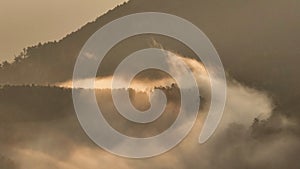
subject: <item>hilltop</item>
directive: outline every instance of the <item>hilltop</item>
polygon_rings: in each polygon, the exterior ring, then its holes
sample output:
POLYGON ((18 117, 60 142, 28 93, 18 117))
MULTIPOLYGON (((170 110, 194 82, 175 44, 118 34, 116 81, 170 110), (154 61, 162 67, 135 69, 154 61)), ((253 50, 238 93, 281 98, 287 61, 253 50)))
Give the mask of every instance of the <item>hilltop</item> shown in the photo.
MULTIPOLYGON (((0 84, 53 84, 57 82, 63 82, 71 79, 75 61, 82 46, 91 35, 105 24, 118 18, 132 13, 152 11, 170 13, 184 18, 190 21, 200 28, 210 39, 215 46, 220 56, 226 70, 230 75, 239 81, 248 85, 275 93, 279 98, 294 97, 300 94, 297 84, 300 83, 297 73, 299 60, 300 26, 299 22, 300 12, 300 2, 292 0, 282 1, 275 1, 271 0, 261 1, 258 0, 243 2, 233 0, 221 2, 216 0, 207 1, 201 0, 189 0, 185 1, 179 0, 132 0, 121 5, 101 16, 94 21, 88 23, 81 28, 58 41, 42 43, 26 48, 15 59, 13 63, 6 62, 1 65, 0 74, 0 84)), ((150 47, 153 38, 161 44, 165 49, 174 51, 188 57, 194 57, 192 52, 185 46, 176 40, 164 37, 152 35, 146 35, 131 38, 124 41, 119 44, 108 53, 104 62, 100 66, 102 71, 97 75, 102 76, 112 75, 111 74, 122 58, 137 50, 150 47)))

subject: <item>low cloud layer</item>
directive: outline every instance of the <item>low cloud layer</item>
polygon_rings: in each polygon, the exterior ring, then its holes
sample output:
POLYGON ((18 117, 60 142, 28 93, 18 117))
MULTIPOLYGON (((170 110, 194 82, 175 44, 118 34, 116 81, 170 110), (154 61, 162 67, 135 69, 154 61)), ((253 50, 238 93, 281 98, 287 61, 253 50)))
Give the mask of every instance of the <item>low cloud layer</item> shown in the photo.
MULTIPOLYGON (((71 103, 71 90, 45 87, 36 92, 25 87, 19 90, 27 91, 27 98, 31 104, 24 105, 5 103, 5 96, 13 97, 15 88, 9 89, 3 88, 1 96, 4 101, 0 103, 2 121, 0 140, 1 155, 0 162, 4 167, 24 169, 31 168, 51 169, 55 168, 64 169, 99 168, 131 168, 159 169, 172 168, 184 168, 189 169, 198 168, 217 169, 248 168, 263 169, 267 168, 278 169, 286 168, 295 169, 300 167, 298 160, 300 150, 299 135, 299 124, 279 111, 271 98, 267 93, 246 86, 228 77, 227 100, 223 118, 217 130, 211 138, 205 144, 198 144, 198 137, 209 106, 209 85, 205 70, 201 64, 195 60, 181 57, 197 76, 200 90, 207 93, 203 95, 205 101, 201 108, 195 125, 190 133, 180 144, 170 151, 159 156, 145 159, 130 159, 118 157, 107 152, 96 146, 87 136, 80 127, 71 103), (64 102, 64 106, 59 108, 62 113, 55 113, 47 120, 35 113, 41 112, 45 109, 56 111, 54 101, 48 102, 47 97, 52 97, 60 103, 64 102), (27 121, 18 117, 22 114, 29 117, 27 121), (37 104, 45 105, 39 109, 32 109, 37 104), (57 90, 64 94, 60 95, 52 93, 57 90), (9 112, 15 112, 15 116, 8 115, 9 112), (46 96, 46 97, 38 97, 38 95, 46 96)), ((115 109, 110 94, 109 86, 100 87, 96 92, 100 107, 103 111, 107 119, 116 129, 129 135, 135 135, 144 136, 156 134, 167 128, 175 119, 179 108, 178 101, 179 97, 177 88, 169 86, 174 82, 168 77, 164 79, 157 78, 151 82, 169 92, 169 101, 163 117, 154 123, 143 125, 132 123, 121 117, 115 109)), ((134 105, 141 110, 145 109, 149 106, 147 97, 149 92, 136 86, 137 91, 133 90, 131 96, 134 105)), ((148 81, 141 76, 136 83, 141 86, 148 81)), ((110 77, 97 80, 110 82, 110 77)), ((62 86, 68 87, 65 82, 62 86)))

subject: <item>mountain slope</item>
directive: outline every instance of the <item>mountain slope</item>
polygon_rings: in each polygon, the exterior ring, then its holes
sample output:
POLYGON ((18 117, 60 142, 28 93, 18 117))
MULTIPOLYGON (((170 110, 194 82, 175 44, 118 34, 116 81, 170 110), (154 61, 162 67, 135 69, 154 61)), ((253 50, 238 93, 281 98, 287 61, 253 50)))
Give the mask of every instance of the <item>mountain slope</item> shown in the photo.
MULTIPOLYGON (((187 19, 196 25, 208 35, 218 51, 223 62, 225 69, 234 77, 240 81, 249 85, 253 85, 261 89, 266 89, 279 97, 295 97, 300 94, 297 85, 300 81, 297 77, 300 50, 298 44, 300 44, 300 25, 299 21, 300 13, 300 2, 295 0, 279 1, 281 0, 272 0, 260 1, 258 0, 243 2, 233 0, 222 2, 215 0, 210 1, 196 0, 166 0, 162 1, 156 0, 130 0, 130 1, 114 9, 78 30, 68 35, 58 42, 50 42, 27 48, 14 63, 10 64, 5 63, 1 68, 0 73, 0 83, 18 84, 31 83, 44 84, 65 81, 71 79, 74 64, 77 56, 82 46, 91 35, 105 24, 115 19, 128 14, 139 12, 153 11, 171 13, 187 19)), ((118 45, 115 50, 107 55, 108 60, 101 65, 104 71, 98 75, 108 75, 112 73, 113 69, 117 64, 121 58, 134 51, 142 48, 149 47, 149 41, 154 36, 139 37, 118 45)), ((179 52, 186 56, 190 56, 192 54, 176 41, 165 38, 155 37, 167 49, 179 52)))

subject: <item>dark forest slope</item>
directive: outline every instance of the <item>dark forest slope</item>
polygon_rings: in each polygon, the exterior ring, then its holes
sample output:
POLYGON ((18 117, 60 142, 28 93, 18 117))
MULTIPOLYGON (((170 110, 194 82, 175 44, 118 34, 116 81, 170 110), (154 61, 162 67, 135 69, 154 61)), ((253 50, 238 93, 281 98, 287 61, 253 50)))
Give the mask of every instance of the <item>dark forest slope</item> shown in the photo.
MULTIPOLYGON (((125 15, 138 12, 153 11, 165 12, 178 15, 192 22, 205 32, 214 44, 219 53, 225 68, 233 77, 242 82, 273 93, 280 98, 291 98, 283 101, 295 99, 299 96, 300 92, 297 85, 300 83, 297 72, 299 70, 300 40, 300 2, 296 0, 268 0, 238 1, 234 0, 224 1, 213 0, 209 1, 197 0, 188 0, 184 1, 180 0, 130 0, 130 1, 110 11, 106 14, 91 22, 57 42, 50 42, 27 48, 15 60, 12 64, 4 63, 0 70, 0 83, 5 84, 26 84, 30 83, 43 84, 65 81, 71 79, 74 64, 79 51, 88 38, 97 30, 107 23, 115 19, 125 15)), ((149 47, 149 41, 152 36, 138 38, 119 45, 114 51, 107 55, 108 61, 102 65, 103 71, 102 75, 110 75, 119 60, 115 58, 121 58, 135 50, 142 48, 149 47)), ((189 52, 175 42, 157 37, 158 41, 167 49, 174 50, 186 56, 191 56, 189 52)))

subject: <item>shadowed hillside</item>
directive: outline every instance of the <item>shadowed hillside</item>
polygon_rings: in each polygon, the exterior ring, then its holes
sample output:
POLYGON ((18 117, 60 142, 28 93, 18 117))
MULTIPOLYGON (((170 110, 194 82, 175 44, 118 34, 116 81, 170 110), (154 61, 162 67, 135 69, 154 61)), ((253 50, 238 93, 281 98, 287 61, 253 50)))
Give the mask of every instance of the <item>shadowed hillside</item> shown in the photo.
MULTIPOLYGON (((35 46, 25 48, 15 59, 13 63, 3 62, 0 67, 0 169, 25 169, 32 168, 51 169, 55 168, 68 169, 95 168, 118 168, 131 169, 139 168, 154 169, 177 168, 196 169, 200 168, 217 169, 233 169, 237 168, 262 169, 268 168, 277 169, 287 168, 292 169, 299 169, 300 135, 300 104, 299 74, 300 52, 300 0, 260 0, 244 1, 230 0, 226 1, 214 0, 130 0, 103 15, 62 39, 54 42, 39 43, 35 46), (111 155, 94 144, 87 136, 78 122, 72 100, 72 90, 68 88, 53 87, 58 84, 69 84, 72 77, 73 68, 80 49, 91 35, 104 25, 120 17, 130 14, 148 11, 164 12, 177 15, 190 21, 200 28, 210 39, 216 48, 227 72, 227 99, 223 117, 218 129, 209 141, 201 146, 197 142, 210 99, 201 94, 201 106, 196 123, 188 137, 172 150, 160 156, 141 160, 121 158, 111 155)), ((113 128, 128 136, 139 137, 148 137, 156 135, 169 128, 176 118, 180 108, 180 94, 176 83, 166 87, 156 87, 166 94, 168 103, 161 117, 148 124, 138 124, 128 120, 121 116, 113 103, 110 89, 99 89, 95 91, 98 105, 103 115, 113 128)), ((195 54, 186 46, 174 39, 156 35, 141 35, 126 39, 115 46, 105 57, 98 71, 99 81, 110 77, 118 64, 123 58, 137 50, 150 47, 164 48, 185 57, 196 58, 195 54)), ((139 110, 146 110, 150 107, 149 100, 149 91, 128 90, 132 104, 139 110)), ((142 85, 152 82, 160 75, 149 71, 145 73, 142 85)), ((76 89, 76 91, 86 92, 90 89, 76 89)), ((210 93, 208 88, 202 89, 200 82, 199 88, 210 93)))
MULTIPOLYGON (((295 100, 299 98, 300 92, 298 88, 299 80, 297 72, 299 60, 300 50, 298 44, 300 44, 300 25, 299 21, 300 13, 300 2, 295 0, 289 0, 285 1, 277 0, 270 0, 262 1, 258 0, 243 2, 233 0, 221 2, 216 0, 209 1, 189 0, 185 1, 179 0, 154 0, 150 1, 146 0, 130 0, 130 1, 108 12, 94 21, 89 23, 57 42, 49 42, 26 48, 20 55, 15 58, 15 62, 11 63, 4 62, 1 66, 0 73, 0 83, 5 84, 45 84, 66 81, 71 79, 74 64, 77 56, 82 46, 91 35, 105 24, 115 19, 128 14, 139 12, 153 11, 164 12, 174 14, 184 18, 190 21, 196 25, 207 34, 215 46, 223 62, 225 69, 235 78, 239 81, 274 94, 282 104, 287 104, 291 100, 295 100)), ((184 45, 173 39, 159 36, 149 35, 144 35, 131 38, 125 40, 119 44, 108 53, 100 67, 99 76, 111 75, 113 71, 122 58, 139 49, 150 47, 152 38, 158 42, 166 49, 174 51, 189 57, 194 57, 193 53, 184 45)))
MULTIPOLYGON (((275 158, 277 169, 287 166, 296 169, 299 165, 297 158, 300 148, 298 140, 300 133, 298 127, 290 122, 294 118, 284 121, 282 116, 274 114, 269 120, 254 119, 253 124, 248 128, 238 123, 221 124, 217 133, 209 142, 200 146, 196 143, 201 124, 201 117, 197 122, 191 133, 180 145, 162 156, 140 160, 134 160, 134 162, 130 159, 111 156, 93 143, 84 132, 77 119, 72 103, 71 90, 62 88, 46 86, 3 86, 0 90, 0 167, 15 169, 27 168, 54 168, 76 168, 76 166, 90 166, 94 168, 102 167, 108 159, 109 165, 122 162, 128 165, 128 168, 136 168, 140 165, 145 165, 150 169, 154 164, 158 168, 172 168, 177 167, 172 161, 168 161, 168 157, 176 158, 187 168, 196 168, 203 165, 205 161, 213 157, 217 160, 216 164, 208 166, 211 168, 225 166, 224 168, 240 168, 245 165, 251 168, 267 168, 271 165, 266 165, 271 159, 267 156, 260 157, 259 162, 248 163, 248 156, 259 156, 262 148, 273 153, 272 160, 275 158), (225 153, 227 158, 225 164, 223 160, 225 153), (289 158, 288 162, 278 160, 289 158), (238 156, 240 161, 235 161, 238 156)), ((162 116, 148 124, 138 124, 127 120, 118 113, 112 102, 111 89, 104 89, 96 90, 98 104, 104 116, 113 128, 128 136, 139 137, 147 137, 156 135, 169 127, 174 121, 180 108, 178 90, 175 84, 170 87, 157 87, 163 90, 168 99, 168 103, 162 116)), ((147 93, 139 92, 129 89, 130 99, 137 109, 144 110, 149 108, 147 93)), ((242 113, 240 107, 244 105, 242 99, 235 103, 230 98, 228 102, 229 111, 223 115, 227 116, 236 113, 242 113)), ((229 98, 239 96, 229 92, 229 98)), ((88 89, 76 89, 84 92, 88 89)), ((200 112, 199 117, 206 111, 200 112)), ((252 107, 257 103, 250 103, 252 107)), ((222 121, 226 123, 226 116, 222 121)), ((253 107, 253 111, 259 111, 253 107)), ((244 113, 243 119, 247 118, 244 113)))
MULTIPOLYGON (((72 125, 78 123, 76 119, 76 114, 73 107, 72 96, 72 90, 64 88, 45 86, 5 86, 0 89, 0 124, 4 125, 4 126, 16 123, 47 123, 47 121, 55 122, 55 121, 72 117, 73 119, 72 125)), ((96 94, 99 107, 107 120, 113 122, 111 125, 120 131, 125 132, 131 128, 140 131, 130 134, 143 136, 143 131, 148 131, 145 129, 150 129, 154 131, 146 133, 151 135, 159 132, 170 126, 177 116, 180 105, 180 94, 178 89, 175 85, 171 87, 159 87, 156 89, 162 89, 166 95, 169 103, 166 107, 165 112, 159 119, 149 125, 133 123, 129 121, 119 114, 113 103, 110 89, 97 89, 96 94), (162 126, 154 130, 150 128, 152 125, 162 126), (119 126, 125 126, 129 126, 126 128, 119 126)), ((134 106, 138 109, 142 111, 149 109, 149 101, 147 92, 136 91, 133 89, 128 89, 129 95, 134 106)), ((90 89, 75 89, 84 93, 90 89)), ((114 89, 117 90, 126 90, 124 89, 114 89)))

